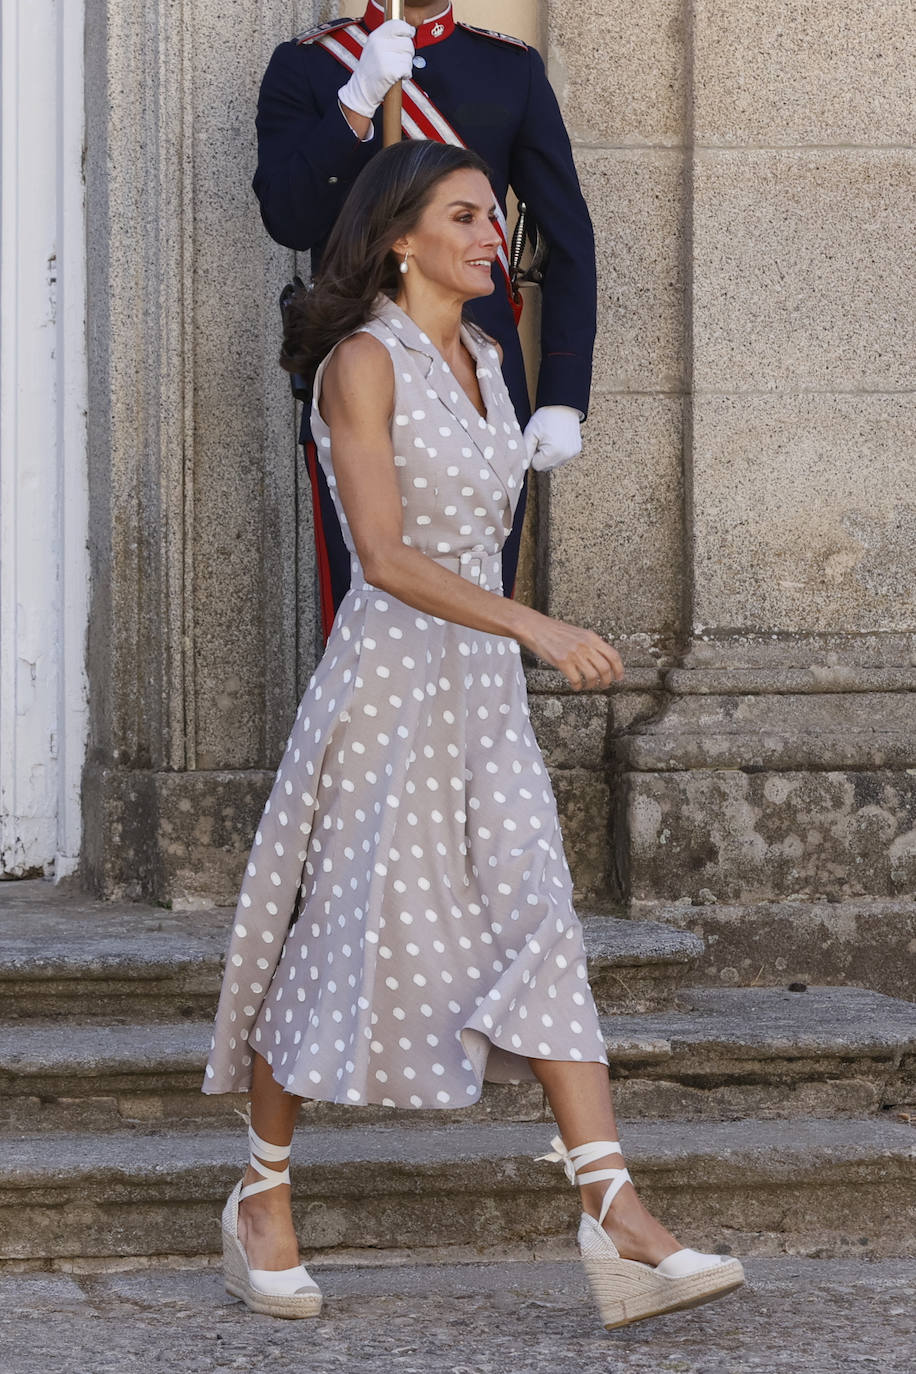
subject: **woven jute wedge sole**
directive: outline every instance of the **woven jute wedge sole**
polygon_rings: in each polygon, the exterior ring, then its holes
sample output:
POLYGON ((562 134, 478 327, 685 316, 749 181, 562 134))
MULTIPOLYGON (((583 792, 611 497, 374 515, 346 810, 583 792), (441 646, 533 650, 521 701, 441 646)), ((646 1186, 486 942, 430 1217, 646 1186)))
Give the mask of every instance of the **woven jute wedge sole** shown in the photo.
POLYGON ((323 1300, 319 1291, 283 1296, 261 1292, 250 1284, 245 1253, 239 1241, 226 1226, 222 1227, 223 1250, 223 1271, 226 1291, 233 1296, 242 1299, 253 1312, 278 1318, 297 1319, 319 1316, 323 1300))
POLYGON ((739 1261, 731 1260, 695 1274, 679 1278, 660 1276, 652 1267, 628 1260, 583 1256, 583 1262, 591 1291, 599 1309, 601 1321, 608 1330, 628 1325, 656 1315, 694 1307, 716 1299, 740 1287, 744 1281, 744 1271, 739 1261))

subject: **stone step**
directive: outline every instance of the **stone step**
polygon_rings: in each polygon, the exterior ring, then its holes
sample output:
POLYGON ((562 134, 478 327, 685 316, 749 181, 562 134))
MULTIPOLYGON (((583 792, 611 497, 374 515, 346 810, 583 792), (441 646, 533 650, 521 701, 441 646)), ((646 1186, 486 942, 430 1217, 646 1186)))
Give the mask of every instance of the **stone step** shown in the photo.
MULTIPOLYGON (((623 1136, 629 1165, 646 1202, 689 1244, 747 1254, 891 1256, 913 1254, 916 1243, 912 1212, 916 1190, 916 1139, 910 1127, 884 1120, 842 1121, 797 1119, 789 1132, 781 1122, 694 1123, 672 1120, 631 1126, 623 1136)), ((310 1127, 298 1130, 294 1146, 296 1218, 306 1260, 365 1250, 428 1253, 475 1247, 480 1252, 572 1236, 578 1201, 559 1167, 534 1161, 550 1147, 548 1125, 491 1124, 436 1128, 363 1127, 347 1131, 310 1127)), ((61 1259, 213 1254, 219 1247, 219 1213, 224 1198, 239 1176, 245 1149, 243 1131, 229 1129, 186 1135, 124 1131, 107 1135, 39 1135, 6 1142, 0 1169, 0 1259, 39 1264, 61 1259)))
MULTIPOLYGON (((231 1122, 247 1100, 246 1094, 203 1095, 201 1087, 213 1022, 152 1023, 130 1025, 80 1024, 63 1030, 60 1022, 13 1022, 0 1026, 0 1136, 37 1131, 111 1131, 126 1127, 153 1127, 187 1132, 231 1122)), ((543 1094, 538 1084, 512 1085, 486 1084, 480 1103, 456 1111, 395 1111, 382 1107, 359 1107, 309 1102, 302 1109, 305 1119, 346 1127, 369 1124, 389 1124, 394 1119, 425 1120, 436 1125, 469 1121, 536 1121, 545 1119, 543 1094)))
POLYGON ((916 765, 916 696, 912 691, 831 691, 806 692, 689 694, 669 697, 663 709, 614 742, 615 761, 628 770, 658 772, 716 769, 772 770, 905 769, 916 765))
MULTIPOLYGON (((66 893, 55 899, 45 883, 7 884, 0 888, 0 1015, 4 1020, 61 1017, 113 1021, 193 1020, 213 1017, 231 918, 229 908, 174 912, 142 905, 98 903, 66 893), (30 888, 32 893, 7 893, 3 887, 30 888)), ((582 916, 592 982, 599 1008, 609 1011, 640 1011, 669 1005, 703 950, 700 938, 664 923, 640 922, 603 915, 582 916)))
POLYGON ((598 1009, 617 1015, 663 1009, 674 1005, 677 994, 703 953, 703 941, 691 931, 677 929, 668 923, 645 920, 636 921, 597 914, 582 914, 581 919, 588 961, 589 979, 598 1009))
POLYGON ((691 972, 691 982, 708 982, 717 986, 738 984, 785 985, 794 981, 809 984, 858 984, 895 997, 916 999, 916 896, 891 899, 859 898, 846 901, 804 900, 739 904, 710 901, 647 904, 636 912, 639 919, 646 918, 692 932, 702 938, 705 946, 691 972))
POLYGON ((213 1014, 231 914, 225 907, 191 911, 174 911, 140 903, 95 901, 68 883, 56 887, 41 880, 0 884, 0 1006, 3 1019, 45 1017, 145 1020, 205 1018, 213 1014))
MULTIPOLYGON (((724 1120, 746 1117, 844 1117, 875 1113, 916 1103, 916 1006, 858 988, 813 988, 801 993, 762 988, 700 989, 680 993, 679 1010, 604 1018, 604 1030, 621 1118, 724 1120)), ((107 1025, 87 1023, 63 1028, 59 1022, 14 1022, 0 1025, 0 1128, 7 1131, 114 1130, 128 1123, 159 1123, 186 1130, 229 1118, 240 1100, 237 1095, 205 1096, 199 1091, 211 1027, 208 1022, 107 1025)), ((543 1097, 537 1085, 488 1086, 480 1105, 454 1112, 405 1112, 308 1102, 303 1110, 308 1121, 352 1127, 407 1118, 437 1126, 466 1121, 534 1121, 546 1119, 543 1097)))
POLYGON ((916 1102, 916 1004, 855 987, 807 987, 803 992, 779 988, 742 987, 734 988, 692 988, 678 995, 679 1011, 608 1019, 604 1025, 618 1111, 623 1118, 730 1120, 736 1118, 845 1117, 905 1108, 916 1102))

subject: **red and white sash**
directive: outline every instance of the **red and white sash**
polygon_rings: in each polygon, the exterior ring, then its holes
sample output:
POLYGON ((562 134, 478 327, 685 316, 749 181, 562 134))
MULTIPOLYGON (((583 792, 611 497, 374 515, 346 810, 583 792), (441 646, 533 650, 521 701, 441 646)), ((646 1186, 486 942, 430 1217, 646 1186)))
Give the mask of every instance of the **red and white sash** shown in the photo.
MULTIPOLYGON (((423 90, 409 77, 402 81, 402 130, 407 139, 432 140, 462 148, 468 147, 423 90)), ((337 28, 313 40, 323 47, 342 65, 352 72, 356 67, 369 35, 355 23, 337 28)), ((511 287, 508 253, 508 232, 505 216, 497 201, 496 213, 500 244, 497 253, 497 261, 501 271, 510 303, 518 316, 520 312, 511 287)))

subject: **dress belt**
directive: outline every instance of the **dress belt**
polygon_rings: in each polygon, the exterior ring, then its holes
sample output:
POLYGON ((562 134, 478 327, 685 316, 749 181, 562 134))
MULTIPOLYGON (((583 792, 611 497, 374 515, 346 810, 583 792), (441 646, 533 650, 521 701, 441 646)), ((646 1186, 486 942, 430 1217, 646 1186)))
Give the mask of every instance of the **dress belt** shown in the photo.
POLYGON ((502 552, 491 553, 486 551, 466 550, 459 554, 451 555, 436 554, 435 561, 452 571, 456 572, 463 578, 479 585, 486 590, 502 591, 502 552))
MULTIPOLYGON (((486 590, 502 592, 502 551, 495 552, 471 550, 466 550, 459 553, 430 555, 436 562, 486 590)), ((367 583, 360 564, 354 558, 351 570, 351 590, 371 589, 371 584, 367 583)))

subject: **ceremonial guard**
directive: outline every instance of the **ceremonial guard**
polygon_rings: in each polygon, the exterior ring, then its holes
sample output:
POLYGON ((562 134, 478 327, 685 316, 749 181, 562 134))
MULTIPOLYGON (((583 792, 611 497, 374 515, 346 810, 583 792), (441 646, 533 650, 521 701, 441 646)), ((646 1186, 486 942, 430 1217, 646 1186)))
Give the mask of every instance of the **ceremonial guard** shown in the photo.
MULTIPOLYGON (((472 305, 475 320, 503 346, 503 373, 536 470, 549 470, 580 452, 579 423, 587 412, 596 321, 595 241, 562 117, 539 54, 519 39, 456 22, 451 4, 407 6, 408 22, 386 19, 383 5, 371 0, 361 20, 343 19, 312 29, 275 49, 261 87, 258 109, 258 163, 254 184, 265 225, 274 239, 293 250, 311 250, 313 273, 318 267, 327 238, 355 177, 382 146, 380 106, 391 86, 403 82, 403 134, 469 147, 485 159, 504 215, 509 187, 524 202, 549 247, 542 280, 540 368, 532 417, 505 250, 494 267, 495 292, 472 305)), ((302 432, 315 499, 315 523, 325 635, 349 581, 350 564, 328 489, 311 445, 306 408, 302 432)), ((525 499, 521 499, 503 557, 503 587, 510 594, 514 583, 525 499)))

